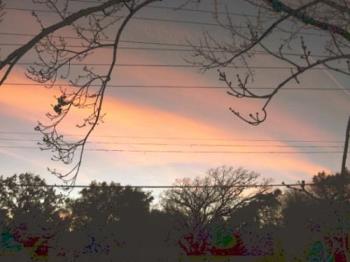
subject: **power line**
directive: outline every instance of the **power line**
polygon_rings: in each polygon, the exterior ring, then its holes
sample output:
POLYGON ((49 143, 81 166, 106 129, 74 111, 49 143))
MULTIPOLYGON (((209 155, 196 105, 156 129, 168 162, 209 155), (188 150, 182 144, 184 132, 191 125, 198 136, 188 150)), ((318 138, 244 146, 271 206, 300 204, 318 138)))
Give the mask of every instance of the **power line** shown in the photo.
MULTIPOLYGON (((200 22, 200 21, 185 20, 171 19, 157 18, 147 17, 135 16, 131 19, 138 21, 147 21, 158 22, 169 23, 182 24, 201 25, 208 26, 221 27, 221 25, 217 23, 200 22)), ((37 12, 56 13, 55 11, 51 10, 40 10, 25 8, 3 8, 3 10, 11 10, 22 11, 33 12, 33 11, 37 12)), ((323 35, 321 34, 305 32, 299 32, 300 35, 307 35, 323 37, 323 35)), ((249 27, 247 26, 232 26, 233 28, 240 29, 249 29, 249 27)), ((279 28, 277 27, 276 29, 283 33, 290 33, 292 32, 287 32, 286 29, 279 28)), ((123 16, 114 16, 112 17, 123 18, 123 16)))
MULTIPOLYGON (((187 140, 210 141, 238 141, 261 142, 279 142, 312 143, 343 143, 343 140, 328 140, 306 139, 268 139, 260 138, 256 139, 240 138, 219 138, 209 137, 205 138, 191 137, 167 136, 167 137, 152 136, 120 135, 94 135, 93 137, 113 138, 136 139, 146 139, 165 140, 163 139, 170 140, 168 139, 175 140, 187 140)), ((23 131, 9 130, 11 131, 0 130, 0 134, 15 135, 36 135, 39 133, 33 132, 23 131)), ((82 135, 68 133, 63 136, 70 137, 78 137, 82 135)))
POLYGON ((257 15, 251 14, 244 14, 235 12, 231 12, 217 11, 213 11, 201 9, 195 9, 182 7, 180 8, 175 7, 157 6, 148 6, 145 8, 152 9, 161 9, 173 11, 183 11, 187 12, 200 13, 213 14, 213 13, 217 14, 221 14, 234 16, 245 17, 257 17, 257 15))
MULTIPOLYGON (((198 13, 203 13, 212 14, 214 13, 219 14, 223 14, 227 15, 228 14, 233 16, 252 17, 257 17, 257 15, 251 14, 245 14, 233 12, 219 11, 214 11, 202 9, 196 9, 181 7, 171 7, 155 5, 149 5, 143 8, 152 9, 161 9, 173 11, 182 11, 198 13)), ((72 2, 92 3, 100 3, 97 1, 77 0, 69 0, 72 2)))
MULTIPOLYGON (((188 49, 170 48, 163 48, 145 47, 119 47, 119 49, 126 50, 137 50, 156 51, 169 51, 188 52, 193 52, 193 49, 188 49)), ((0 43, 0 46, 21 46, 27 43, 20 43, 16 42, 18 43, 0 43)), ((65 45, 65 47, 70 48, 80 48, 84 46, 80 45, 65 45)), ((225 51, 221 51, 218 50, 214 52, 223 52, 225 51)), ((153 44, 151 43, 143 42, 145 43, 143 44, 153 44)), ((105 48, 110 48, 108 47, 102 47, 105 48)), ((297 55, 299 54, 294 54, 297 55)))
MULTIPOLYGON (((144 21, 152 21, 157 22, 172 23, 183 24, 202 25, 209 26, 222 27, 217 23, 202 22, 198 21, 188 20, 168 19, 160 18, 147 17, 135 16, 131 19, 135 20, 144 21)), ((9 10, 20 11, 33 12, 33 11, 37 12, 52 13, 56 13, 55 11, 51 10, 42 10, 26 8, 3 8, 3 10, 9 10)), ((234 28, 247 28, 249 27, 243 26, 234 26, 234 28)), ((114 16, 113 17, 121 18, 124 16, 114 16)), ((310 34, 312 33, 300 33, 303 34, 310 34)), ((318 36, 320 34, 316 34, 318 36)), ((314 34, 311 35, 316 35, 314 34)))
MULTIPOLYGON (((116 184, 112 185, 108 184, 103 185, 99 184, 94 184, 93 187, 110 187, 121 188, 148 189, 146 188, 153 189, 177 189, 208 188, 248 188, 271 187, 298 187, 302 186, 298 183, 293 183, 289 184, 285 183, 280 183, 278 184, 272 184, 264 185, 260 184, 244 185, 226 185, 228 186, 222 185, 200 186, 194 186, 188 185, 190 186, 171 185, 173 186, 167 185, 133 185, 135 186, 127 185, 122 185, 116 184)), ((92 185, 69 185, 47 184, 43 185, 33 184, 12 184, 19 187, 36 187, 59 188, 88 188, 92 185)), ((302 185, 309 186, 314 185, 314 183, 306 183, 302 185)))
MULTIPOLYGON (((163 51, 172 52, 170 51, 179 52, 193 52, 193 49, 188 49, 170 48, 163 48, 145 47, 119 47, 120 50, 132 50, 151 51, 163 51)), ((25 44, 26 43, 0 43, 0 46, 21 46, 25 44)), ((80 48, 84 46, 79 45, 67 45, 64 47, 71 48, 80 48)), ((295 56, 299 56, 302 54, 295 54, 295 56)), ((214 51, 217 52, 225 52, 223 51, 217 50, 219 51, 214 51)), ((260 54, 268 54, 264 52, 260 54)), ((104 47, 102 48, 107 48, 105 47, 104 47)))
MULTIPOLYGON (((141 44, 154 45, 168 46, 187 47, 191 48, 195 47, 199 47, 201 46, 187 44, 183 43, 171 43, 152 41, 147 41, 127 40, 120 40, 121 43, 141 44)), ((36 35, 35 34, 23 33, 4 32, 0 32, 0 35, 15 36, 31 37, 35 37, 36 35)), ((51 36, 54 38, 58 38, 62 37, 67 39, 80 40, 82 39, 80 37, 65 35, 63 36, 51 36)), ((292 53, 288 53, 286 54, 295 55, 302 55, 300 54, 292 53)), ((263 53, 267 53, 264 51, 257 51, 263 53)), ((108 42, 113 43, 113 40, 108 42)), ((212 49, 218 49, 213 47, 212 49)), ((322 55, 318 55, 322 57, 323 57, 322 55)), ((324 56, 324 57, 328 57, 326 56, 324 56)), ((317 55, 312 55, 315 56, 317 55)))
MULTIPOLYGON (((194 150, 159 150, 125 149, 116 149, 94 148, 86 148, 85 151, 104 152, 112 152, 135 153, 152 153, 187 154, 338 154, 344 151, 213 151, 209 150, 205 151, 204 150, 200 151, 194 150)), ((13 149, 38 149, 38 147, 32 146, 0 146, 0 148, 13 149)))
MULTIPOLYGON (((198 21, 186 20, 168 19, 160 18, 144 17, 138 16, 133 16, 132 20, 145 21, 159 22, 170 23, 185 24, 200 25, 211 26, 220 27, 220 25, 216 23, 202 22, 198 21)), ((37 12, 56 13, 55 11, 49 10, 40 10, 24 8, 3 8, 3 10, 7 10, 24 11, 33 12, 33 11, 37 12)), ((235 26, 235 28, 249 28, 247 27, 239 26, 235 26)), ((112 17, 123 18, 123 16, 114 16, 112 17)))
MULTIPOLYGON (((182 64, 141 64, 125 63, 121 63, 119 64, 115 64, 114 67, 134 67, 150 68, 161 67, 182 68, 200 68, 204 67, 200 65, 182 64)), ((251 69, 266 70, 289 70, 293 68, 290 66, 226 66, 225 68, 243 69, 247 69, 247 68, 251 69)), ((69 66, 97 66, 95 67, 111 66, 111 64, 107 63, 69 63, 69 66)), ((27 66, 31 65, 35 65, 35 63, 27 62, 20 62, 15 64, 19 65, 23 65, 27 66)), ((332 70, 331 69, 319 67, 314 67, 307 70, 317 70, 332 70)), ((336 69, 343 70, 348 70, 348 68, 338 68, 336 69)), ((36 65, 39 66, 41 65, 36 65)))
MULTIPOLYGON (((213 14, 213 11, 201 9, 184 8, 184 7, 179 8, 175 7, 160 6, 156 5, 152 6, 150 5, 143 8, 148 9, 156 9, 172 11, 176 12, 181 11, 197 13, 213 14)), ((7 7, 2 10, 26 11, 32 11, 48 13, 57 13, 56 11, 47 9, 35 9, 27 8, 11 7, 7 7)), ((257 17, 257 15, 251 14, 245 14, 234 12, 229 12, 217 11, 216 14, 222 14, 226 15, 228 14, 232 16, 245 17, 257 17)), ((88 2, 91 3, 99 3, 97 2, 88 2)), ((269 17, 273 19, 273 16, 269 17)), ((77 2, 79 1, 75 1, 73 2, 77 2)))
MULTIPOLYGON (((188 44, 178 43, 174 43, 154 42, 140 41, 132 40, 120 40, 121 43, 143 44, 156 45, 170 46, 187 47, 192 47, 188 44)), ((35 34, 23 33, 2 32, 1 32, 0 31, 0 35, 15 36, 31 37, 35 37, 36 36, 35 34)), ((66 36, 51 36, 54 38, 58 38, 62 37, 68 39, 81 40, 81 38, 74 36, 70 36, 64 35, 66 36)), ((112 43, 114 42, 110 41, 108 42, 112 43)))
MULTIPOLYGON (((229 87, 225 86, 192 86, 170 85, 108 85, 108 87, 113 88, 141 88, 139 89, 145 88, 174 89, 226 89, 229 87)), ((317 91, 344 91, 349 90, 350 92, 350 88, 326 87, 322 88, 318 87, 314 87, 310 88, 306 87, 302 87, 292 88, 284 87, 284 88, 280 90, 291 90, 300 91, 304 90, 317 91)), ((33 84, 29 83, 14 83, 10 82, 8 83, 4 83, 4 85, 13 86, 45 86, 45 84, 37 83, 38 84, 34 83, 33 84)), ((274 90, 275 88, 271 87, 267 87, 259 86, 261 87, 254 86, 256 87, 250 87, 247 89, 254 90, 274 90)), ((54 85, 58 86, 67 87, 72 87, 72 85, 68 84, 63 84, 57 83, 54 85)), ((92 87, 98 87, 99 85, 94 84, 96 85, 89 85, 92 87)), ((232 87, 235 88, 239 88, 237 85, 236 87, 232 87)))
MULTIPOLYGON (((118 145, 127 145, 150 146, 163 146, 186 147, 267 147, 290 148, 342 148, 342 145, 285 145, 257 144, 259 145, 253 144, 214 144, 192 143, 183 144, 173 143, 165 143, 143 142, 122 142, 100 141, 89 141, 86 143, 95 144, 118 145)), ((15 142, 23 141, 28 142, 43 142, 42 140, 36 139, 29 139, 7 138, 1 138, 0 136, 0 141, 15 142)), ((2 146, 7 146, 6 144, 2 146)))
MULTIPOLYGON (((165 51, 170 52, 194 52, 194 49, 172 48, 167 48, 145 47, 119 47, 120 50, 129 50, 148 51, 161 52, 165 51)), ((26 43, 0 43, 0 46, 21 46, 25 44, 26 43)), ((212 51, 216 53, 226 53, 227 51, 216 49, 218 48, 213 48, 213 50, 210 50, 210 49, 206 47, 201 50, 208 51, 212 51)), ((285 52, 287 53, 283 53, 283 55, 290 56, 295 56, 300 57, 304 54, 299 53, 295 53, 285 52)), ((65 48, 79 48, 84 47, 81 45, 65 45, 65 48)), ((263 55, 270 55, 268 52, 264 51, 255 51, 256 54, 263 55)), ((313 55, 313 57, 316 57, 325 58, 330 56, 322 55, 313 55)), ((150 42, 145 42, 142 44, 149 44, 151 45, 155 43, 150 42)), ((101 47, 104 49, 110 47, 101 47)), ((163 44, 161 43, 156 43, 161 45, 163 44)), ((189 45, 187 45, 187 47, 192 47, 189 45)), ((198 46, 193 46, 198 48, 200 47, 198 46)), ((141 43, 138 40, 137 43, 141 43)))
MULTIPOLYGON (((197 45, 193 45, 181 43, 169 43, 163 42, 147 41, 125 40, 120 40, 121 43, 134 44, 154 45, 158 46, 185 47, 190 49, 165 48, 139 47, 118 47, 121 49, 131 50, 135 50, 139 49, 139 50, 162 51, 171 51, 188 52, 192 51, 193 53, 193 48, 201 48, 205 50, 209 49, 208 47, 202 47, 197 45)), ((35 37, 35 34, 20 33, 4 32, 0 32, 0 35, 18 36, 31 37, 35 37)), ((284 55, 291 56, 297 56, 299 57, 304 54, 299 53, 295 53, 285 52, 284 55)), ((61 36, 64 38, 77 40, 81 40, 81 38, 72 36, 61 36)), ((19 46, 22 44, 14 43, 3 43, 2 45, 8 46, 13 45, 19 46)), ((330 57, 326 55, 313 54, 313 57, 318 57, 323 58, 330 57)), ((215 47, 210 48, 211 51, 218 52, 225 52, 215 47)), ((254 51, 258 54, 268 55, 267 51, 254 51)), ((67 45, 67 47, 77 48, 78 47, 83 47, 80 45, 67 45)), ((55 38, 59 38, 59 36, 52 36, 55 38)), ((108 41, 111 43, 113 41, 108 41)))

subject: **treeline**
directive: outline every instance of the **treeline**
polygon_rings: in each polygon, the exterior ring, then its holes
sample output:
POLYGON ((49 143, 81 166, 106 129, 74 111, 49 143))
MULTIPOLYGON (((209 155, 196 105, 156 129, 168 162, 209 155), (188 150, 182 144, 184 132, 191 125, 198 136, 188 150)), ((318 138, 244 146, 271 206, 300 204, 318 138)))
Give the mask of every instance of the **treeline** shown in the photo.
POLYGON ((320 173, 308 181, 297 186, 278 189, 272 187, 255 173, 229 167, 220 167, 210 170, 202 178, 177 180, 174 187, 165 191, 160 197, 158 208, 152 208, 154 200, 150 193, 131 187, 123 187, 115 183, 102 183, 92 182, 89 187, 82 189, 77 197, 72 197, 59 193, 38 176, 29 173, 0 178, 0 261, 176 261, 189 261, 193 258, 200 258, 204 261, 214 261, 221 258, 248 258, 252 261, 350 261, 349 243, 350 223, 350 174, 330 174, 320 173))

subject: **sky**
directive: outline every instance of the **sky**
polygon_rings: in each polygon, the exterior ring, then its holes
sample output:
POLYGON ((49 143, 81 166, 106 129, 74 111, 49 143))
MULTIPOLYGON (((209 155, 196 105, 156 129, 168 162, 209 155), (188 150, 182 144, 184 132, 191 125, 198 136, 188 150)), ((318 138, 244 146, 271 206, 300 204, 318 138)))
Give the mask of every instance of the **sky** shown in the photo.
MULTIPOLYGON (((269 106, 267 120, 259 126, 252 126, 240 120, 229 111, 230 106, 244 113, 258 111, 262 101, 252 101, 248 99, 237 99, 228 95, 225 88, 164 88, 164 86, 225 86, 219 81, 216 70, 201 72, 197 68, 160 66, 154 67, 119 67, 115 68, 102 110, 106 114, 103 125, 98 126, 90 138, 78 178, 77 184, 87 184, 91 181, 113 181, 133 185, 172 185, 177 178, 203 176, 208 169, 224 165, 245 168, 258 173, 265 178, 270 178, 277 183, 309 179, 319 171, 336 172, 340 169, 346 125, 350 110, 350 94, 347 90, 348 79, 325 70, 313 70, 299 78, 301 84, 292 83, 278 93, 269 106), (157 88, 136 88, 131 85, 160 86, 157 88)), ((61 182, 47 171, 47 167, 55 167, 59 164, 51 160, 51 152, 40 150, 35 141, 42 138, 33 129, 38 121, 47 122, 45 115, 55 102, 56 89, 46 89, 25 77, 25 65, 18 65, 0 90, 0 174, 7 176, 17 173, 30 172, 38 174, 51 183, 61 182), (13 85, 13 83, 22 83, 31 85, 13 85)), ((128 26, 122 40, 184 44, 188 41, 196 44, 206 31, 222 41, 228 38, 218 26, 207 24, 215 22, 210 13, 163 9, 151 7, 141 11, 137 17, 174 20, 183 22, 146 20, 134 19, 128 26), (193 25, 185 21, 200 22, 193 25)), ((191 57, 191 52, 163 50, 121 49, 118 58, 119 64, 185 64, 191 57)), ((35 34, 41 30, 30 12, 17 8, 33 8, 29 1, 5 1, 7 10, 0 27, 0 33, 35 34)), ((271 87, 290 73, 287 69, 256 69, 253 87, 271 87)), ((17 46, 3 44, 24 43, 30 37, 1 34, 1 58, 17 46)), ((266 55, 258 55, 250 62, 255 66, 283 67, 287 65, 266 55)), ((237 0, 234 5, 227 5, 230 11, 240 14, 254 14, 254 10, 237 0)), ((82 116, 76 113, 65 124, 65 135, 75 135, 82 131, 72 128, 82 116)), ((93 54, 88 62, 106 63, 111 57, 110 50, 103 50, 93 54)), ((204 10, 213 10, 212 1, 205 1, 188 7, 204 10)), ((310 47, 317 53, 322 42, 316 37, 308 39, 310 47)), ((43 11, 40 15, 47 25, 58 19, 51 14, 43 11)), ((163 1, 152 6, 179 6, 182 1, 163 1)), ((167 48, 154 45, 124 43, 122 47, 144 47, 167 48)), ((72 2, 72 9, 78 9, 92 5, 85 2, 72 2)), ((34 62, 35 56, 30 52, 21 62, 34 62)), ((239 70, 226 70, 230 76, 244 71, 239 70)), ((243 23, 242 18, 236 17, 238 24, 243 23)), ((35 7, 41 10, 45 7, 35 7)), ((69 35, 68 31, 62 33, 69 35)), ((174 49, 179 47, 169 46, 174 49)))

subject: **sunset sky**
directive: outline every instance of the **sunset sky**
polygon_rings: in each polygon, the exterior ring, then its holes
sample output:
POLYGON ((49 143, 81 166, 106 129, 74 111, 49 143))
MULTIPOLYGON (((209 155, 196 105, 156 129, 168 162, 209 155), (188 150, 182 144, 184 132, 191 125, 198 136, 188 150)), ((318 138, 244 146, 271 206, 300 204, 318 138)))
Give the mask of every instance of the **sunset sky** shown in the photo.
MULTIPOLYGON (((115 69, 103 108, 106 114, 103 124, 97 127, 90 139, 77 184, 88 184, 91 180, 119 182, 123 184, 142 185, 170 185, 176 178, 201 176, 210 168, 224 165, 245 168, 259 173, 266 178, 271 178, 276 182, 293 182, 303 179, 308 179, 320 171, 335 172, 340 170, 343 143, 347 119, 350 111, 350 93, 347 79, 325 70, 312 70, 300 78, 301 84, 291 83, 274 98, 268 109, 268 119, 260 125, 255 127, 241 121, 229 111, 229 106, 246 113, 260 111, 259 102, 245 99, 241 100, 228 96, 225 88, 166 88, 166 86, 225 86, 218 79, 217 71, 200 72, 198 68, 182 67, 123 67, 115 69), (131 85, 160 86, 156 88, 128 87, 131 85), (96 148, 103 151, 88 151, 96 148)), ((7 176, 17 173, 28 172, 39 174, 52 183, 61 183, 47 171, 47 167, 55 167, 57 163, 50 161, 50 152, 40 151, 35 140, 42 139, 33 129, 38 121, 46 122, 45 113, 51 110, 58 90, 45 88, 26 78, 24 65, 18 65, 4 85, 0 87, 0 174, 7 176), (26 85, 13 85, 13 83, 30 84, 26 85)), ((226 38, 216 25, 207 25, 215 22, 210 13, 156 8, 146 8, 136 16, 181 21, 175 22, 137 19, 131 22, 123 36, 123 40, 185 44, 187 40, 197 44, 204 31, 226 38), (183 23, 183 21, 197 21, 197 24, 183 23)), ((36 34, 40 29, 30 12, 17 8, 33 8, 29 1, 5 0, 7 10, 0 27, 1 58, 16 47, 3 44, 22 43, 29 40, 28 36, 3 35, 7 33, 36 34)), ((160 48, 189 49, 185 47, 132 44, 123 43, 122 47, 153 47, 157 50, 120 49, 119 64, 186 64, 185 59, 191 59, 191 51, 159 50, 160 48)), ((255 69, 256 77, 252 87, 271 87, 288 74, 290 70, 278 69, 255 69)), ((266 55, 257 55, 253 62, 254 66, 282 67, 286 65, 266 55)), ((88 61, 98 63, 107 63, 112 53, 105 48, 88 61)), ((241 14, 254 14, 254 10, 236 1, 235 5, 229 5, 230 11, 241 14)), ((72 128, 79 120, 79 113, 66 122, 65 135, 79 134, 79 130, 72 128)), ((212 1, 207 0, 200 4, 187 7, 213 11, 212 1)), ((183 1, 168 1, 152 5, 177 7, 183 1)), ((316 36, 307 42, 317 51, 321 36, 316 36)), ((40 16, 48 23, 58 18, 49 13, 41 12, 40 16)), ((72 3, 73 10, 94 4, 76 1, 72 3)), ((32 52, 19 62, 34 62, 34 57, 32 52)), ((236 21, 242 24, 242 17, 236 21)), ((233 75, 244 71, 238 70, 233 75)), ((46 9, 40 6, 36 9, 46 9)))

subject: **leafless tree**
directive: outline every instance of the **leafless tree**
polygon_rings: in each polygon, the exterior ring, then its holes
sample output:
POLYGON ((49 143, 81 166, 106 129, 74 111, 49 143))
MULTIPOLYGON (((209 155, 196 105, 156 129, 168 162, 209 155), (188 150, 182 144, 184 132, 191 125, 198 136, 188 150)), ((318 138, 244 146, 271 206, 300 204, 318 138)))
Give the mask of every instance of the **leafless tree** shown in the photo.
MULTIPOLYGON (((94 129, 103 119, 102 107, 105 93, 117 63, 119 41, 128 23, 136 13, 144 7, 159 0, 98 0, 96 5, 79 10, 71 10, 70 0, 31 0, 35 5, 44 6, 55 12, 59 20, 47 26, 39 14, 33 11, 33 17, 43 29, 25 44, 2 56, 0 60, 0 86, 4 84, 16 65, 27 54, 34 50, 38 58, 28 69, 26 76, 48 87, 59 87, 60 93, 45 123, 39 122, 36 128, 44 137, 40 145, 42 149, 52 151, 53 159, 73 166, 67 173, 50 168, 51 172, 68 183, 76 180, 83 158, 85 145, 94 129), (86 115, 77 126, 82 129, 81 136, 75 140, 65 138, 61 131, 63 120, 77 110, 82 110, 86 115), (109 47, 111 54, 108 68, 104 71, 82 65, 98 50, 109 47), (73 45, 71 38, 62 36, 62 30, 71 29, 80 41, 79 45, 73 45), (63 88, 61 82, 69 83, 69 87, 63 88)), ((280 89, 292 81, 299 81, 298 77, 308 71, 321 66, 349 76, 349 46, 350 34, 348 30, 350 11, 349 4, 344 0, 301 0, 297 1, 267 0, 241 0, 248 2, 256 11, 256 19, 247 18, 246 27, 237 27, 229 15, 224 16, 215 9, 215 16, 218 22, 233 40, 228 43, 222 43, 207 33, 199 46, 194 46, 197 61, 191 61, 206 70, 215 68, 219 69, 219 77, 229 88, 228 94, 238 98, 252 98, 265 100, 261 113, 252 114, 248 117, 243 116, 235 108, 230 110, 246 122, 256 125, 264 121, 267 116, 267 106, 280 89), (288 64, 291 69, 291 75, 284 79, 269 93, 256 92, 249 86, 253 78, 254 72, 249 63, 251 58, 262 51, 288 64), (322 32, 328 39, 324 44, 324 55, 316 57, 302 34, 309 30, 313 33, 322 32), (247 70, 247 75, 237 75, 238 86, 235 87, 225 69, 231 66, 235 67, 237 61, 241 61, 247 70), (274 48, 269 45, 269 38, 283 32, 279 48, 274 48), (302 55, 291 55, 286 50, 296 43, 296 38, 302 55), (339 65, 334 65, 334 61, 339 61, 339 65)), ((3 6, 4 1, 0 1, 0 19, 3 6)), ((192 0, 183 0, 184 5, 192 0)), ((214 1, 216 8, 220 2, 214 1)))
POLYGON ((195 235, 201 235, 211 226, 218 222, 226 219, 235 211, 243 207, 257 196, 270 190, 269 181, 265 180, 259 182, 259 175, 241 168, 237 169, 223 166, 209 170, 207 176, 200 178, 199 177, 192 180, 187 178, 180 180, 175 183, 177 187, 164 192, 161 202, 164 209, 179 219, 176 220, 179 231, 185 234, 192 233, 195 235))
POLYGON ((237 108, 229 108, 235 115, 244 121, 252 125, 258 125, 267 119, 267 108, 271 101, 281 89, 291 82, 295 81, 300 84, 299 77, 312 70, 319 69, 324 69, 350 76, 350 33, 349 29, 350 17, 350 1, 342 0, 242 0, 252 6, 256 16, 247 16, 243 26, 239 26, 228 12, 224 15, 215 14, 217 22, 227 34, 229 41, 222 41, 209 32, 205 33, 199 44, 192 43, 194 51, 194 58, 189 60, 192 64, 199 65, 203 70, 218 69, 219 78, 229 89, 227 93, 236 98, 258 99, 263 101, 261 111, 254 114, 241 114, 237 108), (251 88, 257 74, 252 65, 252 58, 263 53, 283 62, 290 71, 289 75, 281 74, 281 78, 276 80, 279 76, 275 74, 272 84, 272 91, 262 91, 251 88), (244 74, 240 73, 233 77, 228 71, 234 71, 242 66, 246 69, 244 74), (322 48, 317 47, 315 42, 322 43, 322 48), (322 36, 316 42, 315 35, 322 36), (291 53, 290 50, 298 50, 298 53, 291 53))
MULTIPOLYGON (((121 36, 132 17, 140 10, 151 3, 160 0, 116 0, 100 1, 94 6, 76 11, 70 11, 70 0, 31 0, 34 4, 46 7, 57 14, 60 20, 46 27, 42 18, 34 10, 32 14, 41 27, 41 32, 26 43, 8 54, 0 62, 0 86, 4 83, 22 57, 32 50, 36 52, 38 59, 28 67, 27 76, 31 79, 48 87, 59 87, 60 93, 52 112, 47 113, 48 122, 39 122, 35 129, 43 135, 43 141, 39 143, 42 150, 49 150, 53 152, 53 159, 73 166, 68 172, 61 172, 54 169, 48 169, 54 174, 67 183, 74 183, 81 167, 85 145, 90 135, 95 128, 103 119, 102 108, 105 92, 116 66, 118 55, 118 48, 121 36), (63 121, 72 111, 82 109, 87 114, 77 126, 82 129, 82 136, 75 140, 69 140, 64 137, 60 129, 63 121), (108 67, 105 71, 97 70, 88 66, 84 66, 84 62, 95 52, 103 48, 109 48, 111 53, 108 67), (80 45, 72 45, 72 37, 62 36, 62 30, 68 28, 73 31, 76 36, 80 41, 80 45), (68 82, 70 87, 64 88, 59 85, 64 81, 68 82), (74 63, 78 67, 71 68, 74 63)), ((5 7, 2 3, 0 7, 5 7)))

